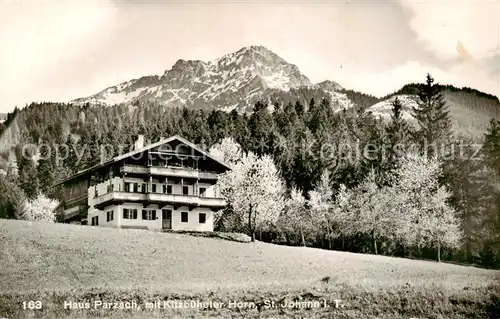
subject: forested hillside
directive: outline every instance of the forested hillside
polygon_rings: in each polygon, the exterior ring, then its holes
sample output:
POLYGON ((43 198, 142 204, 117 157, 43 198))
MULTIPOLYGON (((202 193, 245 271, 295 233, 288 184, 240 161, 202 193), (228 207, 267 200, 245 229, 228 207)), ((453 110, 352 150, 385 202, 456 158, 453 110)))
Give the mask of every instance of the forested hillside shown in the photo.
MULTIPOLYGON (((270 101, 258 102, 251 113, 200 110, 169 107, 146 103, 104 107, 57 103, 34 103, 8 117, 0 139, 2 167, 6 176, 0 182, 0 218, 14 218, 25 199, 33 199, 41 192, 57 199, 57 189, 49 187, 57 181, 110 157, 128 151, 136 136, 142 133, 150 143, 172 135, 179 135, 209 150, 213 146, 221 148, 221 142, 228 138, 241 147, 242 154, 252 153, 258 158, 269 158, 284 186, 285 203, 277 219, 265 220, 253 229, 262 240, 291 245, 305 245, 346 251, 380 253, 388 255, 435 259, 438 252, 442 259, 493 266, 500 266, 499 232, 500 228, 500 121, 488 121, 497 114, 498 99, 481 94, 437 86, 432 82, 427 84, 402 88, 403 92, 420 95, 420 109, 414 115, 421 125, 419 131, 409 127, 401 117, 401 104, 393 103, 390 121, 381 121, 364 111, 376 98, 350 91, 343 91, 358 107, 344 108, 339 100, 314 98, 314 90, 300 89, 301 99, 291 101, 277 95, 270 101), (412 229, 394 235, 383 221, 387 217, 374 199, 381 194, 389 198, 422 192, 402 182, 420 180, 423 185, 434 185, 425 189, 436 202, 431 205, 422 196, 412 200, 431 206, 421 209, 439 215, 429 215, 429 228, 422 228, 422 238, 401 237, 412 229), (465 103, 481 117, 482 138, 485 145, 474 144, 470 139, 450 134, 452 120, 446 110, 465 103), (409 159, 394 150, 398 147, 406 153, 413 146, 423 159, 409 159), (348 227, 346 222, 352 219, 363 214, 363 223, 348 227), (425 141, 439 145, 439 151, 430 152, 425 141), (345 212, 351 214, 341 221, 336 218, 345 212), (317 215, 299 215, 313 210, 317 215), (32 151, 33 159, 22 155, 32 151), (456 233, 451 225, 458 220, 456 233), (436 218, 446 215, 449 220, 436 218), (444 98, 437 98, 441 91, 444 98), (307 228, 301 227, 308 220, 307 228)), ((219 227, 248 231, 244 222, 229 218, 230 223, 221 223, 219 227)), ((236 208, 230 207, 223 215, 234 215, 236 208)), ((470 125, 470 114, 465 114, 464 125, 470 125)), ((416 217, 406 227, 423 222, 416 217)), ((406 213, 404 206, 398 208, 399 213, 406 213)), ((404 205, 411 202, 405 198, 404 205)))
MULTIPOLYGON (((452 121, 452 130, 457 134, 473 138, 480 143, 489 123, 492 118, 500 119, 500 100, 495 96, 478 91, 467 87, 459 88, 449 85, 438 85, 442 92, 449 109, 449 113, 452 121)), ((409 84, 404 86, 399 90, 380 99, 379 103, 370 106, 369 110, 373 111, 374 115, 381 115, 385 118, 389 118, 391 111, 391 103, 395 97, 399 97, 403 104, 403 108, 404 116, 411 121, 411 108, 415 105, 414 101, 418 99, 417 93, 422 86, 421 84, 409 84)))

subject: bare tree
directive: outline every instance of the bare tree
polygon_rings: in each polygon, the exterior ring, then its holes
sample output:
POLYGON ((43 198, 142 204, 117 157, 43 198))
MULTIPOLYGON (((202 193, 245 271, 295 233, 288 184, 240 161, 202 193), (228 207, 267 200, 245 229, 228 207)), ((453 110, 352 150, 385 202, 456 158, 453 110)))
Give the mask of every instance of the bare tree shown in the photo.
POLYGON ((294 231, 298 230, 300 234, 302 246, 306 246, 305 236, 305 232, 311 229, 312 221, 310 211, 306 209, 306 200, 302 193, 298 188, 294 187, 290 193, 290 197, 286 201, 284 214, 283 223, 288 226, 294 231))
POLYGON ((326 169, 322 174, 318 183, 314 189, 309 192, 309 196, 308 205, 310 209, 313 220, 318 223, 319 229, 324 228, 327 238, 329 246, 329 249, 332 249, 332 220, 331 216, 332 200, 333 192, 330 186, 329 173, 326 169))
POLYGON ((232 208, 235 214, 239 214, 243 220, 248 220, 248 228, 254 242, 255 238, 255 232, 257 228, 276 221, 284 207, 284 184, 280 177, 277 169, 271 157, 266 154, 260 158, 250 152, 242 157, 242 159, 234 165, 233 170, 227 173, 220 178, 218 183, 222 193, 226 198, 229 204, 232 208))
POLYGON ((51 199, 40 193, 32 200, 26 200, 22 206, 19 217, 17 218, 32 221, 38 221, 55 222, 56 218, 54 211, 58 204, 58 201, 51 199))
POLYGON ((440 262, 442 246, 457 247, 461 241, 462 235, 459 218, 448 203, 451 194, 445 187, 439 184, 439 178, 441 174, 441 162, 435 157, 428 157, 411 153, 401 159, 400 166, 396 173, 398 177, 397 182, 393 187, 393 196, 396 200, 398 206, 396 209, 399 222, 397 227, 398 235, 407 243, 420 247, 424 245, 431 245, 437 248, 437 258, 440 262))

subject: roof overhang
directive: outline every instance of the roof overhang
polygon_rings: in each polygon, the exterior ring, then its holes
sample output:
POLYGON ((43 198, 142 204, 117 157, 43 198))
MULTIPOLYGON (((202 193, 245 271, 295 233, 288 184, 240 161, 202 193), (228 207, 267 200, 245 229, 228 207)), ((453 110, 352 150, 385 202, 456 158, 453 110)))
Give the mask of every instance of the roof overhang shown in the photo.
POLYGON ((148 145, 142 148, 128 152, 122 155, 117 156, 109 160, 91 167, 87 169, 81 171, 51 186, 55 187, 70 181, 89 174, 99 169, 120 161, 135 155, 176 140, 189 147, 195 150, 210 159, 217 162, 223 166, 228 170, 232 170, 232 168, 229 164, 222 161, 214 157, 209 153, 199 147, 195 144, 179 136, 175 135, 173 136, 148 145))

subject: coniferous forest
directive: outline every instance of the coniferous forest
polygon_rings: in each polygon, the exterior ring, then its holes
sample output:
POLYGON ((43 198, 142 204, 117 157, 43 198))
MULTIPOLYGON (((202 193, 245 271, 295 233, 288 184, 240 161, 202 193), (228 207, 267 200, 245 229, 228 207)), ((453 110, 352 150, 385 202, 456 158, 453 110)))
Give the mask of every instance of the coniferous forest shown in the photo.
POLYGON ((217 230, 251 233, 258 240, 287 245, 301 245, 319 248, 481 265, 485 267, 500 267, 500 121, 492 119, 480 143, 452 132, 446 101, 442 98, 441 89, 429 75, 427 81, 418 87, 419 107, 412 110, 419 127, 410 126, 401 116, 402 105, 395 99, 390 121, 382 121, 363 111, 364 106, 336 112, 328 99, 268 104, 259 101, 249 115, 217 110, 200 110, 173 108, 150 104, 120 105, 109 107, 55 103, 35 103, 9 114, 0 128, 3 142, 0 146, 3 175, 0 181, 0 218, 16 218, 25 201, 34 200, 41 193, 51 198, 58 199, 58 189, 51 186, 61 179, 100 162, 103 155, 101 145, 121 145, 107 150, 106 159, 128 151, 140 133, 151 143, 173 135, 179 135, 208 150, 216 151, 236 167, 233 178, 222 179, 230 204, 219 216, 217 230), (280 194, 254 196, 251 190, 261 187, 266 195, 266 186, 252 184, 248 174, 256 165, 268 170, 261 176, 271 176, 282 189, 280 194), (283 204, 275 207, 255 207, 253 224, 248 222, 248 207, 237 195, 245 192, 257 202, 272 198, 283 204), (241 158, 229 158, 236 149, 241 158), (32 151, 33 157, 23 155, 32 151))

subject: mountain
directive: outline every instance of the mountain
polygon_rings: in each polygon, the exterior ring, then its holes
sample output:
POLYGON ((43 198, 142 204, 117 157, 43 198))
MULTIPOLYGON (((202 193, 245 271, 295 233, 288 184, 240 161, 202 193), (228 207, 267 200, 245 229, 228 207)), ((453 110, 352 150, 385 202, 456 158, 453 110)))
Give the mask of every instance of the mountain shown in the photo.
POLYGON ((292 101, 299 99, 304 95, 304 91, 308 91, 308 98, 316 95, 319 99, 326 97, 332 100, 338 109, 349 108, 354 105, 349 99, 339 84, 332 81, 325 81, 314 85, 307 76, 302 74, 296 65, 289 63, 263 46, 250 46, 208 62, 197 60, 179 60, 168 70, 161 75, 147 76, 132 80, 107 88, 92 96, 75 99, 74 103, 98 105, 131 104, 136 105, 142 102, 150 102, 168 106, 185 106, 189 108, 249 111, 258 100, 272 102, 277 99, 283 100, 283 95, 289 96, 292 101))
POLYGON ((7 114, 5 113, 0 113, 0 134, 5 130, 6 126, 5 121, 6 123, 7 118, 7 114))
MULTIPOLYGON (((442 85, 441 88, 444 99, 447 104, 455 133, 475 138, 482 138, 488 126, 489 122, 492 118, 500 119, 500 100, 495 96, 488 94, 466 87, 458 88, 448 85, 442 85)), ((417 102, 419 99, 417 95, 420 84, 409 84, 402 87, 400 90, 385 97, 380 101, 369 107, 365 111, 385 120, 389 120, 392 112, 392 103, 396 97, 400 100, 403 106, 402 116, 411 124, 418 125, 412 115, 412 108, 418 106, 417 102)))
MULTIPOLYGON (((91 96, 73 100, 71 111, 65 111, 69 106, 52 103, 61 113, 63 124, 51 123, 49 129, 69 133, 86 121, 77 122, 80 115, 85 118, 87 107, 92 105, 101 106, 105 109, 112 105, 119 105, 116 110, 128 105, 127 110, 140 112, 140 105, 165 108, 184 107, 191 109, 216 110, 246 112, 250 112, 257 101, 266 102, 270 105, 284 105, 299 101, 306 106, 313 97, 318 102, 323 98, 328 98, 336 111, 355 108, 356 112, 363 111, 370 112, 379 117, 389 119, 393 100, 397 96, 402 100, 404 108, 403 116, 412 123, 411 110, 416 104, 418 90, 421 84, 410 83, 404 86, 399 90, 382 98, 377 98, 370 95, 344 88, 334 81, 325 81, 313 84, 308 77, 301 73, 297 66, 289 63, 263 46, 249 46, 211 61, 189 60, 180 59, 161 75, 146 76, 128 81, 105 89, 91 96)), ((500 104, 497 97, 467 87, 459 88, 447 85, 442 87, 445 99, 450 108, 450 114, 456 131, 461 134, 479 138, 483 135, 491 118, 500 119, 500 104)), ((24 116, 18 118, 10 113, 4 123, 0 123, 0 154, 6 149, 21 142, 21 132, 36 123, 35 119, 26 120, 24 116)), ((35 142, 46 128, 39 127, 39 134, 33 137, 35 142)), ((19 112, 26 113, 24 109, 19 112)))

